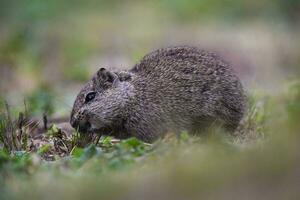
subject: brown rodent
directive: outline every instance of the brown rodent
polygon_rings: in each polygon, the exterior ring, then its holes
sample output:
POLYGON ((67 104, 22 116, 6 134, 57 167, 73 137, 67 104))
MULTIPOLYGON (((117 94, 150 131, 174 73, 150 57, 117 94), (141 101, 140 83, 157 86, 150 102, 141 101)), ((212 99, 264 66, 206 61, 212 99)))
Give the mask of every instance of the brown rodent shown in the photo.
POLYGON ((146 142, 151 142, 169 132, 179 133, 185 131, 194 134, 200 133, 213 124, 219 123, 228 130, 233 130, 237 127, 245 112, 245 97, 240 80, 234 73, 231 66, 212 53, 204 51, 194 47, 180 46, 160 49, 148 54, 130 70, 114 72, 101 68, 83 88, 77 97, 71 115, 71 124, 81 132, 96 132, 100 134, 109 134, 119 138, 135 137, 146 142))

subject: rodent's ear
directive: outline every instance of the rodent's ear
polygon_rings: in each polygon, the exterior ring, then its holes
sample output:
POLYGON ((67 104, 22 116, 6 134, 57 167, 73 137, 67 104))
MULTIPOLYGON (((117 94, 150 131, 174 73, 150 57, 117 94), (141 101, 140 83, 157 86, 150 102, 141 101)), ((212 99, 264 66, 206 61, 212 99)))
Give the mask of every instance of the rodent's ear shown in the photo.
POLYGON ((118 75, 120 81, 130 81, 132 79, 132 75, 128 72, 124 71, 122 71, 116 74, 118 75))
POLYGON ((98 81, 102 82, 103 83, 107 82, 112 83, 119 77, 114 73, 109 71, 104 68, 100 68, 98 71, 96 76, 97 76, 98 81))

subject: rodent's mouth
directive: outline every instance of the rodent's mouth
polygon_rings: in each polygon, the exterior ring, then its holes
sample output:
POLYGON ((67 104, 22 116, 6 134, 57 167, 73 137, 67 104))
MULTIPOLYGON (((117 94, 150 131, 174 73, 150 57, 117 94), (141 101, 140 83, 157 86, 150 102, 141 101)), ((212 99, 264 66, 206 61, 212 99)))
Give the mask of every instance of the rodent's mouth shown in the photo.
POLYGON ((112 129, 108 127, 103 127, 99 128, 92 128, 87 131, 87 133, 92 134, 108 135, 110 135, 112 133, 112 129))

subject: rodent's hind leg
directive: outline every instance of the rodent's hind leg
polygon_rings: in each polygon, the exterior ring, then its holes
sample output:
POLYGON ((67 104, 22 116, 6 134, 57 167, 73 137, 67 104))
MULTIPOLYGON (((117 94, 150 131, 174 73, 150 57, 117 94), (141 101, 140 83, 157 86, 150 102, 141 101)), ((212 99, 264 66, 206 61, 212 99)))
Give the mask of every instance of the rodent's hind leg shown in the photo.
POLYGON ((239 124, 238 123, 234 123, 233 124, 234 120, 222 119, 223 118, 219 119, 213 119, 199 120, 195 121, 191 127, 189 129, 189 133, 192 135, 205 135, 217 132, 226 133, 232 133, 236 129, 239 124))
POLYGON ((233 107, 230 107, 227 105, 222 108, 224 109, 220 109, 217 114, 221 119, 222 120, 224 129, 229 132, 234 132, 237 128, 238 127, 243 116, 243 110, 241 109, 237 109, 233 107))
POLYGON ((213 118, 206 116, 198 116, 193 119, 191 124, 189 128, 188 129, 189 134, 194 135, 202 135, 207 133, 208 131, 209 133, 209 129, 216 124, 217 124, 216 120, 213 119, 213 118))

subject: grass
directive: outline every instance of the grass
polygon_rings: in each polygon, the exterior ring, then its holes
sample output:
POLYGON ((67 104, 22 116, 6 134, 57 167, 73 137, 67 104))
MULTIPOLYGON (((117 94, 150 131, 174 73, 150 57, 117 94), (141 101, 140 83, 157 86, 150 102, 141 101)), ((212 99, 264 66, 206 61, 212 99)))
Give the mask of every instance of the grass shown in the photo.
POLYGON ((206 136, 194 137, 184 133, 178 138, 170 135, 152 144, 146 144, 134 138, 120 141, 109 137, 82 136, 78 133, 68 135, 55 125, 49 127, 42 137, 32 137, 29 131, 35 131, 24 123, 16 127, 9 113, 9 106, 6 106, 6 114, 1 114, 1 146, 0 155, 1 191, 0 195, 1 199, 80 199, 84 198, 149 199, 155 198, 162 199, 202 198, 207 199, 240 199, 241 195, 247 195, 245 199, 297 199, 299 193, 296 186, 299 173, 299 140, 297 120, 300 113, 298 108, 299 100, 299 83, 294 83, 282 94, 275 97, 267 97, 255 94, 250 102, 248 114, 235 135, 225 135, 221 130, 213 129, 206 136), (27 137, 20 137, 20 129, 27 137), (278 114, 285 117, 278 118, 278 114), (261 191, 265 194, 262 198, 261 191))

